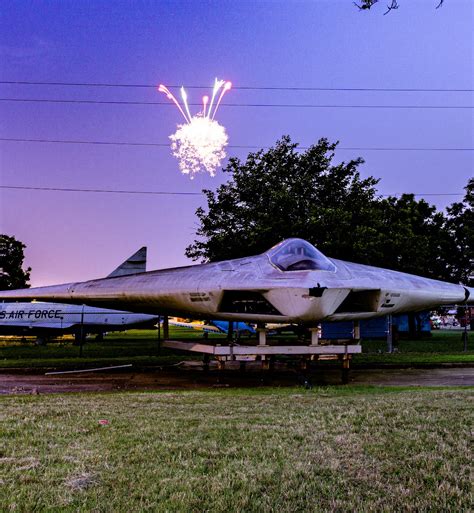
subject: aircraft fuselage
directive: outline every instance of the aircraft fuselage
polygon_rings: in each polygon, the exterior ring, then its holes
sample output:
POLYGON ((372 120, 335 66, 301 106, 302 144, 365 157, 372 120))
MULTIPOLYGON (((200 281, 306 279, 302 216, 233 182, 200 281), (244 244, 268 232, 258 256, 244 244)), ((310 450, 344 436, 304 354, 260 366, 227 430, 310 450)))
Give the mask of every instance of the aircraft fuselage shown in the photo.
POLYGON ((240 320, 249 322, 296 323, 311 325, 323 321, 355 320, 405 312, 429 309, 445 304, 461 303, 474 296, 474 290, 463 286, 384 269, 327 258, 308 243, 299 239, 289 239, 272 248, 269 252, 257 256, 200 265, 154 271, 132 275, 1 293, 0 297, 11 299, 30 298, 67 303, 85 304, 107 308, 206 319, 240 320))

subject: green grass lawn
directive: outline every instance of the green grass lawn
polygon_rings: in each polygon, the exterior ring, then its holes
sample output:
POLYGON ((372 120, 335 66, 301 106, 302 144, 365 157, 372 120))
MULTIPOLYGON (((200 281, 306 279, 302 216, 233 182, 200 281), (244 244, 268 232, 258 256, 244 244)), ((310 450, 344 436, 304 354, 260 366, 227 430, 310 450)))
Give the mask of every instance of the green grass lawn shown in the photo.
POLYGON ((0 397, 0 511, 190 512, 210 511, 214 512, 373 511, 424 511, 461 512, 473 511, 472 450, 473 389, 399 389, 332 387, 312 390, 294 389, 222 390, 167 393, 80 394, 0 397), (109 425, 99 425, 101 418, 108 420, 109 425))
POLYGON ((463 348, 462 331, 452 331, 444 330, 442 331, 433 331, 431 337, 427 339, 417 340, 400 340, 395 346, 395 352, 391 354, 386 353, 386 341, 382 340, 366 340, 362 342, 362 347, 363 353, 354 357, 354 363, 365 364, 417 364, 462 363, 474 363, 474 334, 468 331, 468 351, 464 353, 463 348))
MULTIPOLYGON (((200 358, 195 354, 180 354, 167 350, 158 351, 157 332, 150 330, 131 330, 127 332, 109 333, 101 343, 90 338, 83 347, 83 354, 80 358, 80 347, 72 346, 72 337, 65 337, 46 346, 36 346, 32 337, 25 343, 18 339, 0 338, 0 368, 29 367, 73 367, 96 365, 116 365, 132 363, 137 366, 164 365, 175 363, 182 360, 200 358)), ((415 341, 400 341, 395 353, 387 355, 385 340, 363 340, 362 345, 363 353, 354 357, 354 364, 367 365, 389 364, 400 365, 426 365, 444 363, 474 363, 474 333, 469 333, 469 352, 463 352, 463 345, 460 331, 435 331, 430 339, 415 341)), ((202 333, 182 328, 170 327, 170 337, 183 340, 202 340, 202 333)), ((225 342, 225 335, 209 334, 209 340, 225 342)), ((288 335, 280 338, 287 339, 288 335)))
MULTIPOLYGON (((415 352, 432 353, 454 353, 463 351, 462 330, 438 330, 432 332, 431 337, 419 340, 400 340, 393 346, 401 353, 411 353, 415 352)), ((372 353, 385 352, 387 345, 385 340, 363 340, 363 353, 372 353)), ((474 333, 468 331, 468 349, 474 353, 474 333)))
MULTIPOLYGON (((26 343, 17 338, 11 339, 5 338, 0 340, 0 368, 25 367, 62 367, 91 365, 117 365, 131 363, 135 365, 159 365, 175 363, 193 355, 180 355, 165 349, 159 350, 157 339, 157 332, 152 330, 130 330, 126 332, 117 332, 108 334, 103 341, 97 341, 92 338, 87 340, 82 349, 82 358, 80 354, 80 348, 73 345, 73 337, 67 336, 43 346, 37 346, 34 342, 34 338, 28 338, 26 343)), ((187 329, 170 327, 170 336, 182 339, 196 339, 198 335, 187 329)), ((222 339, 222 336, 210 334, 208 339, 222 339)))

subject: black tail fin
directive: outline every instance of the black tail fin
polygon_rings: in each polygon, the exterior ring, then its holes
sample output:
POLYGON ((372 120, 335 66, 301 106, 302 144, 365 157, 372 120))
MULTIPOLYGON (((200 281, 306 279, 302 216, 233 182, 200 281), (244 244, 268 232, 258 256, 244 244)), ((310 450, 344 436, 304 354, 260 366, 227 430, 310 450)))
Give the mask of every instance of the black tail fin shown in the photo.
POLYGON ((147 249, 146 247, 143 247, 140 249, 120 265, 111 273, 106 277, 108 278, 129 275, 141 273, 146 271, 147 249))

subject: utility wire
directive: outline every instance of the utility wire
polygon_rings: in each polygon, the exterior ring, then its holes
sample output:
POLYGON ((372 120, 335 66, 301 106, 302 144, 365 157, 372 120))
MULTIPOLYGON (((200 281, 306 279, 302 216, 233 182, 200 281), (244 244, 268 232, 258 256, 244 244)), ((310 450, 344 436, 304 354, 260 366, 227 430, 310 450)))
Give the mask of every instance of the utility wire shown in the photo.
MULTIPOLYGON (((47 143, 52 144, 102 145, 109 146, 127 146, 150 147, 169 147, 169 143, 152 143, 140 142, 118 141, 76 140, 40 139, 10 138, 0 138, 0 141, 7 142, 47 143)), ((356 151, 463 151, 467 152, 474 151, 474 148, 466 147, 451 148, 441 147, 348 147, 338 146, 335 150, 356 151)), ((228 145, 227 148, 238 149, 267 149, 271 146, 233 145, 228 145)), ((310 148, 309 146, 298 146, 297 149, 306 150, 310 148)))
MULTIPOLYGON (((152 195, 170 195, 193 196, 202 196, 203 192, 191 192, 169 191, 153 191, 102 189, 67 188, 53 187, 16 186, 8 185, 0 185, 0 189, 25 190, 42 191, 65 192, 96 193, 127 194, 152 195)), ((463 193, 394 193, 392 194, 380 194, 379 196, 387 197, 392 196, 398 196, 404 194, 412 194, 415 196, 463 196, 463 193)))
MULTIPOLYGON (((305 86, 301 87, 297 86, 234 86, 233 84, 232 89, 239 90, 254 90, 277 91, 344 91, 369 92, 373 91, 382 92, 472 92, 474 89, 470 88, 386 88, 364 87, 357 88, 355 87, 311 87, 305 86)), ((29 81, 6 81, 0 81, 0 84, 9 85, 59 86, 68 87, 93 87, 116 88, 149 88, 156 89, 158 85, 146 84, 105 83, 71 82, 29 81)), ((213 86, 185 85, 183 86, 188 89, 208 89, 213 86)), ((169 85, 168 88, 178 88, 182 85, 169 85)))
MULTIPOLYGON (((272 103, 221 103, 219 107, 259 107, 282 108, 339 108, 362 109, 474 109, 473 105, 374 105, 361 105, 321 104, 294 104, 272 103)), ((36 98, 32 99, 22 98, 0 98, 1 102, 49 103, 66 104, 121 105, 143 105, 166 106, 174 106, 169 102, 124 101, 114 100, 78 100, 56 99, 36 98)), ((202 107, 202 103, 190 103, 189 106, 197 106, 202 107)))
POLYGON ((66 188, 52 187, 15 186, 5 185, 0 185, 0 189, 32 190, 37 191, 71 192, 92 193, 102 193, 125 194, 157 195, 170 195, 193 196, 202 196, 202 192, 192 192, 170 191, 147 191, 125 190, 101 189, 66 188))

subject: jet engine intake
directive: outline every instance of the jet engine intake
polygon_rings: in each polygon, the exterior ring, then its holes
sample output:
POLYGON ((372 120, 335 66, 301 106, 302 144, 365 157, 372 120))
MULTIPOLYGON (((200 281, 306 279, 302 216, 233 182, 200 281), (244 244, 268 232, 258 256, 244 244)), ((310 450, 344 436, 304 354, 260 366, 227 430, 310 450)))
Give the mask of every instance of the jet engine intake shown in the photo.
POLYGON ((251 314, 274 315, 282 315, 271 303, 267 301, 261 293, 252 291, 233 291, 225 290, 218 312, 251 314))
POLYGON ((351 291, 341 304, 336 310, 335 314, 342 313, 365 312, 377 312, 378 308, 381 291, 380 289, 373 290, 351 291))

